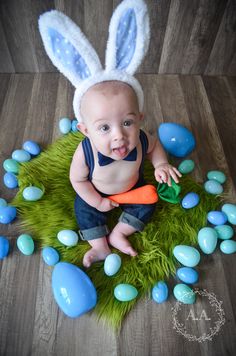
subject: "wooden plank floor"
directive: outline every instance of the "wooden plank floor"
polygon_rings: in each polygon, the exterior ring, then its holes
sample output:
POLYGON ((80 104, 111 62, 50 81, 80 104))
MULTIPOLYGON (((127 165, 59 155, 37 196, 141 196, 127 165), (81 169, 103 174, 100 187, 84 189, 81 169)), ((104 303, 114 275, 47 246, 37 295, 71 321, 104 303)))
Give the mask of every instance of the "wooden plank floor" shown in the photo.
MULTIPOLYGON (((232 355, 236 353, 236 305, 235 301, 236 285, 236 255, 224 255, 218 250, 213 255, 203 256, 198 269, 200 276, 198 287, 216 295, 217 300, 221 301, 225 316, 225 323, 212 340, 201 342, 191 341, 177 332, 173 327, 173 309, 177 303, 172 294, 166 303, 158 305, 148 298, 139 302, 123 323, 123 328, 118 335, 98 321, 93 314, 88 314, 76 319, 70 319, 60 312, 52 296, 51 283, 51 269, 42 262, 39 250, 31 256, 22 256, 16 247, 16 239, 20 232, 17 223, 6 226, 2 224, 0 234, 8 237, 11 245, 11 252, 9 257, 0 262, 0 356, 53 355, 57 356, 84 355, 110 355, 138 355, 142 356, 151 355, 232 355)), ((196 163, 195 178, 201 181, 205 180, 207 171, 214 169, 222 169, 228 178, 225 188, 228 193, 227 201, 236 202, 235 189, 236 185, 235 144, 236 130, 236 77, 212 77, 140 74, 139 78, 146 92, 146 127, 153 131, 158 124, 164 121, 178 122, 191 129, 197 139, 197 148, 190 156, 196 163)), ((72 106, 73 90, 68 81, 58 74, 0 74, 0 175, 3 176, 2 162, 11 155, 13 150, 21 147, 23 142, 28 139, 35 140, 45 147, 59 136, 58 125, 59 118, 65 116, 73 118, 72 106)), ((207 329, 207 321, 194 319, 188 326, 191 335, 201 336, 207 329)), ((204 310, 208 316, 214 312, 205 299, 200 297, 192 309, 196 314, 204 310)), ((0 185, 0 196, 10 201, 16 192, 5 188, 1 178, 0 185)), ((169 283, 171 289, 175 282, 172 278, 169 283)), ((188 313, 188 309, 184 309, 182 317, 188 313)))

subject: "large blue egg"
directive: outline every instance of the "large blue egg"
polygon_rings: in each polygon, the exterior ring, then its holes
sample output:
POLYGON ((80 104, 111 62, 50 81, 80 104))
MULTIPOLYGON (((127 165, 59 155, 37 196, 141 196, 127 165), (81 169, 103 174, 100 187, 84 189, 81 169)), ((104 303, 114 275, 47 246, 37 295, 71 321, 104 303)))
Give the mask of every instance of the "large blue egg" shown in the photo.
POLYGON ((178 268, 177 273, 178 278, 185 283, 189 284, 193 284, 197 282, 198 280, 198 273, 195 269, 188 267, 180 267, 182 268, 178 268))
POLYGON ((5 224, 11 223, 16 217, 17 213, 17 211, 15 207, 11 206, 6 206, 8 207, 4 207, 0 208, 0 223, 5 224))
POLYGON ((59 255, 57 251, 52 247, 44 247, 42 251, 42 256, 44 261, 47 265, 52 266, 59 262, 59 255))
POLYGON ((4 174, 4 183, 7 188, 12 189, 17 188, 18 186, 18 180, 16 176, 14 176, 16 175, 10 172, 8 172, 4 174))
POLYGON ((26 162, 30 160, 31 159, 31 155, 26 151, 22 149, 18 149, 18 150, 13 151, 12 155, 12 159, 16 160, 16 161, 21 163, 22 162, 26 162))
POLYGON ((227 216, 228 220, 231 224, 236 225, 236 205, 234 204, 224 204, 222 207, 222 212, 224 212, 227 216))
POLYGON ((94 308, 97 302, 97 295, 96 290, 92 282, 88 276, 78 267, 72 264, 65 262, 60 262, 55 265, 52 275, 52 287, 54 296, 57 303, 62 311, 68 316, 74 318, 80 316, 94 308))
POLYGON ((226 241, 222 241, 220 245, 220 249, 223 253, 227 254, 231 254, 236 252, 236 241, 232 240, 224 240, 226 241))
POLYGON ((158 133, 161 142, 166 151, 174 156, 179 157, 184 157, 188 155, 195 147, 195 139, 192 133, 185 127, 179 124, 173 123, 162 123, 159 127, 158 133))
POLYGON ((182 200, 181 204, 183 208, 188 209, 192 208, 198 205, 200 200, 199 195, 197 193, 191 192, 187 194, 186 194, 184 198, 182 200))
POLYGON ((173 249, 173 253, 175 257, 179 262, 185 266, 189 267, 193 267, 197 265, 199 263, 200 259, 200 255, 199 251, 195 248, 187 245, 178 245, 173 249))
POLYGON ((30 201, 35 201, 40 200, 44 193, 40 188, 33 186, 29 186, 31 187, 26 187, 23 191, 23 193, 22 193, 25 200, 30 201))
POLYGON ((185 304, 193 304, 195 301, 196 297, 194 291, 188 286, 184 284, 177 284, 174 288, 173 293, 176 299, 185 304))
POLYGON ((117 273, 121 266, 121 260, 120 256, 114 253, 113 254, 109 254, 106 258, 104 264, 104 271, 106 275, 111 276, 112 276, 117 273))
POLYGON ((152 290, 152 297, 156 303, 162 303, 167 300, 168 296, 168 289, 167 284, 163 281, 159 281, 159 282, 155 284, 152 290))
POLYGON ((223 188, 221 184, 218 181, 214 180, 209 180, 204 183, 204 189, 209 193, 214 195, 221 194, 223 192, 223 188))
POLYGON ((227 215, 224 213, 220 211, 210 211, 207 215, 207 219, 211 224, 216 225, 222 225, 226 223, 227 221, 227 215))
POLYGON ((1 236, 0 237, 0 260, 4 258, 8 255, 9 251, 9 242, 5 237, 1 236))
POLYGON ((209 227, 205 227, 201 229, 200 229, 198 233, 198 243, 201 249, 205 254, 209 254, 213 253, 216 247, 217 243, 217 233, 215 230, 215 229, 209 227))
POLYGON ((61 120, 60 118, 59 125, 59 129, 62 134, 66 134, 70 132, 71 130, 72 124, 70 119, 66 118, 62 118, 61 120))

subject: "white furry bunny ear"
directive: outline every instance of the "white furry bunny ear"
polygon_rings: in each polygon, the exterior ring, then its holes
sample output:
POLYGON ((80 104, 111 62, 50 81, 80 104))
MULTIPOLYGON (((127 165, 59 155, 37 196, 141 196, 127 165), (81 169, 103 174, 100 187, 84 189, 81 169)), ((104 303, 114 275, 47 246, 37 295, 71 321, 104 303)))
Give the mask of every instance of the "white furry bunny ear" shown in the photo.
POLYGON ((146 5, 143 0, 124 0, 115 10, 112 16, 109 28, 109 35, 106 53, 106 71, 117 70, 123 70, 130 74, 134 74, 140 64, 146 53, 149 45, 150 35, 148 11, 146 5))
POLYGON ((47 53, 53 63, 71 82, 77 88, 81 81, 92 76, 100 70, 102 69, 101 64, 96 52, 92 46, 76 24, 69 18, 62 13, 56 10, 52 10, 41 15, 39 19, 39 30, 47 53))

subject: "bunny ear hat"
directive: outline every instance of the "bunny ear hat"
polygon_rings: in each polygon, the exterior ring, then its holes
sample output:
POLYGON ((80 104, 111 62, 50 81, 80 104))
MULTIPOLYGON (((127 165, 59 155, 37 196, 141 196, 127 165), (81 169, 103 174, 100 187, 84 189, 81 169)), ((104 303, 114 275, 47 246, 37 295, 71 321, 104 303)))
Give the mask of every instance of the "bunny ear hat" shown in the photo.
POLYGON ((76 88, 73 102, 73 106, 76 117, 79 122, 83 121, 80 111, 80 105, 82 97, 89 88, 96 84, 106 81, 116 80, 126 83, 131 86, 137 95, 139 106, 139 110, 142 111, 144 101, 142 87, 133 75, 142 61, 148 49, 150 37, 149 22, 147 7, 143 0, 123 0, 115 10, 112 16, 109 27, 109 36, 106 50, 105 69, 103 69, 97 53, 79 27, 68 17, 62 13, 56 10, 49 11, 41 15, 39 19, 39 29, 43 42, 46 51, 53 64, 65 75, 76 88))

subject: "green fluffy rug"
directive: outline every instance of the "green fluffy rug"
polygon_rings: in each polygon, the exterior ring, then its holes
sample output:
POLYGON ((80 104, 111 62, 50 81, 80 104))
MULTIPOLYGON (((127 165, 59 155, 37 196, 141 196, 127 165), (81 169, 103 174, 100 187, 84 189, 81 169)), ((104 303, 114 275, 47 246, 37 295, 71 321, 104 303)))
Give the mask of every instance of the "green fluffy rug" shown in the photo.
MULTIPOLYGON (((95 308, 98 317, 116 329, 120 328, 123 319, 135 304, 137 299, 130 302, 119 302, 114 298, 113 293, 115 286, 120 283, 129 283, 135 286, 139 292, 138 299, 149 293, 156 282, 160 280, 168 281, 168 277, 175 274, 177 263, 172 253, 173 248, 178 244, 195 245, 197 241, 197 231, 206 224, 206 213, 210 210, 215 210, 219 204, 219 199, 205 192, 202 186, 193 181, 189 176, 181 178, 181 197, 191 191, 198 193, 201 199, 200 203, 196 208, 188 210, 183 209, 180 204, 171 204, 162 200, 158 201, 156 211, 152 219, 143 232, 134 234, 130 239, 132 244, 138 252, 138 256, 134 258, 121 254, 122 266, 118 273, 112 277, 106 276, 103 269, 103 263, 96 263, 86 271, 95 285, 98 295, 98 302, 95 308)), ((57 249, 61 257, 61 261, 66 261, 77 265, 82 268, 82 257, 89 248, 88 242, 80 242, 74 247, 65 247, 57 240, 57 233, 64 229, 78 230, 73 209, 75 194, 69 180, 69 168, 74 151, 83 137, 80 133, 71 133, 59 139, 38 156, 29 162, 21 164, 19 175, 19 191, 12 203, 18 209, 22 230, 26 233, 31 233, 34 240, 38 242, 38 247, 51 246, 57 249), (44 189, 44 197, 36 202, 27 202, 22 197, 22 190, 29 185, 34 185, 44 189)), ((157 185, 153 177, 153 170, 150 164, 146 161, 145 170, 145 177, 147 182, 157 185)), ((120 214, 120 210, 115 208, 110 217, 110 227, 115 224, 120 214)), ((119 253, 114 248, 113 252, 119 253)))

